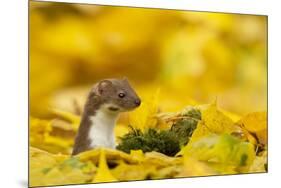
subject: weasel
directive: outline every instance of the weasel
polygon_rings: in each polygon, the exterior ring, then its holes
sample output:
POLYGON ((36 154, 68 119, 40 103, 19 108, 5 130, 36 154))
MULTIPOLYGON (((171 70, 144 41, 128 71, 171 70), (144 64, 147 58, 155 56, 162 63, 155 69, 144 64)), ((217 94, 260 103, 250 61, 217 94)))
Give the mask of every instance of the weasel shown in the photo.
POLYGON ((126 78, 122 79, 108 79, 102 80, 97 83, 93 87, 90 91, 85 104, 78 132, 76 136, 73 150, 71 155, 75 155, 84 151, 99 147, 103 147, 115 149, 115 142, 114 129, 116 120, 121 112, 129 111, 134 109, 138 107, 141 103, 140 99, 134 90, 130 85, 127 79, 126 78))

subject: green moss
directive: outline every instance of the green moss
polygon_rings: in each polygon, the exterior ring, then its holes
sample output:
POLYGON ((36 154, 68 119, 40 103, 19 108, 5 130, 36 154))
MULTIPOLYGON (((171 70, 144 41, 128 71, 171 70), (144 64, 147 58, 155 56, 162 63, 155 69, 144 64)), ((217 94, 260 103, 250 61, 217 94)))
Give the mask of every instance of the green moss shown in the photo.
POLYGON ((201 111, 198 109, 191 107, 190 107, 186 109, 182 112, 183 117, 184 116, 189 117, 197 120, 201 120, 201 111))
POLYGON ((179 141, 180 146, 186 145, 189 141, 189 139, 191 136, 194 130, 196 129, 197 125, 197 121, 192 119, 187 119, 179 121, 178 122, 172 125, 171 130, 173 132, 176 134, 179 141))
POLYGON ((149 129, 145 132, 143 133, 138 129, 131 129, 133 130, 128 133, 119 139, 121 139, 121 143, 116 148, 125 152, 130 153, 130 150, 137 150, 141 149, 144 152, 156 151, 165 154, 169 156, 173 156, 174 155, 180 150, 179 143, 179 142, 176 136, 173 132, 166 130, 158 131, 154 129, 149 129))
POLYGON ((193 133, 194 130, 196 129, 198 121, 201 120, 201 114, 200 110, 192 108, 189 108, 189 109, 185 111, 182 115, 183 115, 183 119, 180 120, 174 123, 171 128, 171 131, 175 133, 177 136, 179 140, 180 146, 182 146, 186 145, 189 141, 189 139, 193 133))
POLYGON ((201 113, 198 109, 191 108, 183 114, 183 118, 174 123, 169 130, 158 130, 150 128, 144 132, 138 129, 134 129, 131 125, 131 131, 120 138, 120 143, 116 148, 125 152, 130 153, 130 150, 137 150, 141 149, 144 152, 156 151, 164 154, 169 156, 173 156, 180 151, 181 146, 183 146, 187 144, 194 130, 196 129, 198 121, 201 119, 201 113))

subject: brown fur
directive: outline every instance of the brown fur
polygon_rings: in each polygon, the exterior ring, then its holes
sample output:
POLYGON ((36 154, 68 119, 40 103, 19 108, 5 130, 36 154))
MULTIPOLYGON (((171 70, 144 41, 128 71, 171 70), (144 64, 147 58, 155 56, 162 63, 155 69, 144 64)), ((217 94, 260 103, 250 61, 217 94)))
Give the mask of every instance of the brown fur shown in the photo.
POLYGON ((93 116, 99 108, 100 104, 101 106, 101 101, 97 99, 93 101, 94 93, 90 93, 90 94, 86 103, 84 109, 82 117, 78 131, 73 149, 72 155, 75 155, 83 151, 89 150, 90 148, 90 141, 88 137, 88 133, 90 129, 91 123, 89 116, 93 116))
MULTIPOLYGON (((120 79, 106 79, 108 80, 103 80, 96 84, 92 89, 89 94, 85 105, 77 135, 75 141, 73 149, 72 155, 75 155, 81 152, 91 149, 90 145, 91 141, 88 137, 88 134, 92 124, 91 120, 89 118, 90 116, 94 116, 99 109, 101 105, 107 103, 111 103, 116 105, 121 108, 124 112, 136 108, 140 104, 136 104, 136 100, 140 100, 139 98, 126 79, 118 80, 120 79), (126 97, 122 98, 117 97, 120 92, 126 93, 126 97)), ((116 110, 115 108, 111 110, 116 110)))

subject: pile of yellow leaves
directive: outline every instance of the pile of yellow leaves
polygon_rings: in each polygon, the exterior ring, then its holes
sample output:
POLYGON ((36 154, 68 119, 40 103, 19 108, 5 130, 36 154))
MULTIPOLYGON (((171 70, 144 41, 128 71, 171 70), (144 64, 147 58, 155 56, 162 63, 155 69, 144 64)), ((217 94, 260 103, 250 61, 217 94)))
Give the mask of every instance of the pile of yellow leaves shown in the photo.
POLYGON ((267 18, 263 16, 152 9, 58 3, 32 1, 29 8, 30 22, 30 101, 29 148, 30 166, 30 186, 41 186, 116 181, 141 180, 246 173, 267 172, 267 112, 260 112, 267 108, 267 68, 267 49, 267 18), (150 128, 162 131, 169 129, 178 121, 182 119, 191 108, 198 109, 202 114, 187 144, 176 150, 177 154, 171 157, 154 151, 145 153, 140 150, 133 150, 128 153, 101 148, 82 153, 74 157, 70 156, 80 121, 80 115, 88 93, 93 84, 103 79, 117 76, 126 76, 142 100, 141 106, 130 113, 123 113, 118 120, 115 130, 117 144, 121 143, 120 138, 130 131, 129 125, 144 132, 150 128), (217 96, 223 97, 219 104, 224 110, 218 108, 216 103, 197 106, 197 102, 206 103, 217 96), (227 111, 247 115, 240 117, 227 111), (51 111, 45 108, 52 107, 51 111), (156 94, 150 99, 152 93, 156 94))
MULTIPOLYGON (((75 134, 79 124, 79 117, 70 113, 59 111, 54 111, 57 118, 50 121, 32 118, 30 122, 30 186, 39 186, 73 184, 104 182, 139 180, 171 178, 216 175, 262 172, 267 172, 267 116, 266 112, 257 112, 251 113, 241 118, 218 109, 216 104, 211 104, 193 107, 200 109, 202 117, 192 135, 188 144, 181 148, 180 152, 173 157, 169 157, 156 151, 144 153, 140 150, 133 150, 128 154, 121 151, 102 148, 95 149, 81 153, 71 158, 70 154, 75 134)), ((159 114, 155 111, 157 124, 166 124, 167 128, 171 119, 175 120, 181 116, 190 106, 177 113, 165 113, 159 114)), ((117 132, 125 128, 117 125, 117 132)))

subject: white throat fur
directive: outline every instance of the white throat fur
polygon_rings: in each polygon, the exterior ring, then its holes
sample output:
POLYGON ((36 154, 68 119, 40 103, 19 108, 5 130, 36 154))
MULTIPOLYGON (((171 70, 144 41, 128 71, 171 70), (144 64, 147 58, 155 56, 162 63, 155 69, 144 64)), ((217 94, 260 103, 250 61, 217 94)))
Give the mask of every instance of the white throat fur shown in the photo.
POLYGON ((89 137, 90 141, 90 147, 92 148, 103 147, 108 148, 115 149, 115 137, 114 130, 116 121, 119 114, 119 112, 112 112, 108 110, 109 105, 104 105, 98 110, 97 110, 95 115, 89 117, 91 122, 91 125, 88 137, 89 137))

